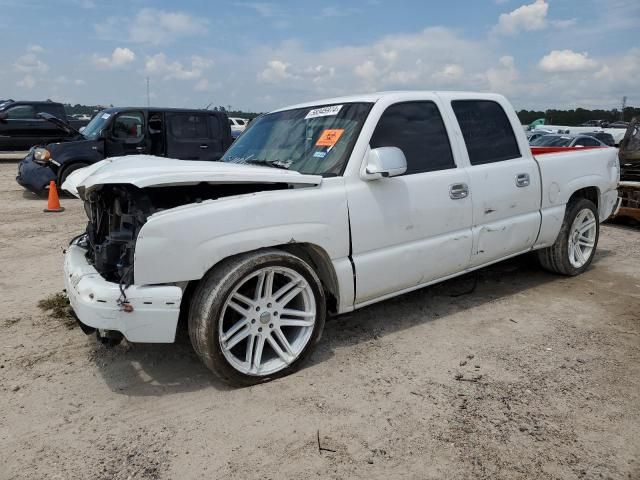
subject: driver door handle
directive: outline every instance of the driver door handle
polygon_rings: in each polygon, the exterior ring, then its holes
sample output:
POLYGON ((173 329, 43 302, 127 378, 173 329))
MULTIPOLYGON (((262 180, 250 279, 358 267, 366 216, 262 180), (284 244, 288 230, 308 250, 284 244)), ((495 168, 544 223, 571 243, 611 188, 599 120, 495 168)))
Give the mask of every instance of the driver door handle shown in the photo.
POLYGON ((138 151, 144 151, 145 149, 145 147, 143 146, 137 146, 136 149, 138 151))
POLYGON ((458 183, 450 186, 449 194, 451 199, 455 200, 462 199, 466 198, 469 194, 469 189, 467 183, 458 183))
POLYGON ((200 145, 201 150, 202 149, 206 149, 210 147, 209 146, 205 144, 204 144, 200 145))

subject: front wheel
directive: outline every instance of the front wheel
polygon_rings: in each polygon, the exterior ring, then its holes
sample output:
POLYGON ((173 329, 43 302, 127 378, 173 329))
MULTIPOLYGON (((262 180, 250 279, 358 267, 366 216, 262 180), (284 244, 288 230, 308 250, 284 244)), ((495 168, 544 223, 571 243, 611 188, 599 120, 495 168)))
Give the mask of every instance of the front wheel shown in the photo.
POLYGON ((599 237, 599 224, 597 208, 589 199, 580 199, 568 203, 562 227, 554 244, 550 247, 537 251, 538 258, 543 268, 562 275, 574 276, 583 272, 588 268, 594 257, 599 237))
POLYGON ((319 279, 311 267, 298 257, 279 250, 271 249, 241 255, 226 260, 212 270, 201 282, 194 294, 189 315, 189 334, 196 353, 210 369, 228 383, 235 385, 252 385, 289 374, 298 369, 311 354, 322 333, 326 315, 325 296, 319 279))

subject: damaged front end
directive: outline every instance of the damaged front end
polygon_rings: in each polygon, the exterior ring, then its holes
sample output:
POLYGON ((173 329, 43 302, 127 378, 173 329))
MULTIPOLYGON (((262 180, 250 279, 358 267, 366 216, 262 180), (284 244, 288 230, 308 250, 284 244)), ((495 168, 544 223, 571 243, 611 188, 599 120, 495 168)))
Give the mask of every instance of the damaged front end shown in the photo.
POLYGON ((89 220, 86 231, 87 251, 87 259, 105 280, 126 286, 133 283, 133 269, 136 241, 141 228, 152 214, 184 205, 200 203, 224 197, 264 191, 284 189, 288 188, 288 184, 214 184, 202 183, 197 185, 168 186, 140 188, 129 184, 107 184, 91 190, 85 194, 84 207, 89 220))

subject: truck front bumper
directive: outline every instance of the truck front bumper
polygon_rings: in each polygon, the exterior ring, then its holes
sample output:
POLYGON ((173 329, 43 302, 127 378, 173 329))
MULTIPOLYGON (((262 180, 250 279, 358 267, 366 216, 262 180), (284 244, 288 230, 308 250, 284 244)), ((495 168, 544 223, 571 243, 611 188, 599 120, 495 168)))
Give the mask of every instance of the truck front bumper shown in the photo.
POLYGON ((105 330, 114 330, 122 333, 130 342, 163 343, 174 343, 182 296, 182 288, 175 286, 144 286, 132 285, 125 289, 126 301, 133 309, 129 311, 125 311, 119 301, 121 297, 120 286, 116 283, 106 281, 86 259, 87 250, 76 240, 66 250, 64 262, 64 272, 66 291, 72 307, 80 322, 90 327, 105 330))
POLYGON ((18 165, 18 174, 16 178, 17 183, 35 194, 40 195, 44 193, 48 187, 51 180, 56 180, 56 175, 51 168, 45 165, 41 165, 35 162, 33 158, 33 151, 30 151, 18 165))

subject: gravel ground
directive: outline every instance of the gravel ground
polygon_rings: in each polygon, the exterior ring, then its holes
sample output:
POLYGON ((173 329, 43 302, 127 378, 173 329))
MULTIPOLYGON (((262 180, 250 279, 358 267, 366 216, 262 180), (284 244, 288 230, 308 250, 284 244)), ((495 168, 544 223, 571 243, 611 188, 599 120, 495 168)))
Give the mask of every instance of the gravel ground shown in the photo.
POLYGON ((108 351, 91 337, 38 309, 37 302, 63 289, 61 273, 62 250, 70 238, 84 229, 85 219, 79 200, 63 199, 64 213, 44 214, 45 201, 24 193, 14 181, 16 162, 0 163, 0 444, 0 479, 80 478, 93 479, 301 478, 538 479, 640 479, 640 230, 608 224, 602 227, 598 253, 591 269, 580 277, 564 278, 541 272, 526 256, 330 320, 313 360, 298 374, 260 386, 233 390, 218 382, 197 360, 184 331, 172 345, 121 345, 108 351))

